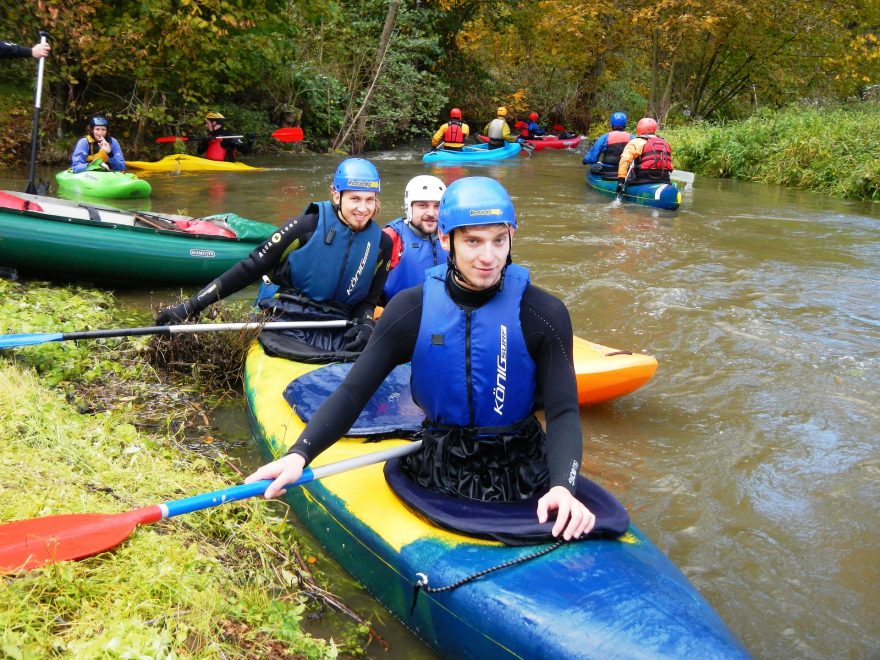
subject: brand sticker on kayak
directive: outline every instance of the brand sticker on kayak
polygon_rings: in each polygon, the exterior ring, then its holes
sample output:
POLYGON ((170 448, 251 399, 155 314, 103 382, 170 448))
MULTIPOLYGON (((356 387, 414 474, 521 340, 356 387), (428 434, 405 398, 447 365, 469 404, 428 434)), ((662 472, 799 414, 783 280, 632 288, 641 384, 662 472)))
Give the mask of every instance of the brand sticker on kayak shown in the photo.
POLYGON ((215 251, 208 249, 194 249, 189 250, 190 256, 197 257, 214 258, 216 255, 215 251))

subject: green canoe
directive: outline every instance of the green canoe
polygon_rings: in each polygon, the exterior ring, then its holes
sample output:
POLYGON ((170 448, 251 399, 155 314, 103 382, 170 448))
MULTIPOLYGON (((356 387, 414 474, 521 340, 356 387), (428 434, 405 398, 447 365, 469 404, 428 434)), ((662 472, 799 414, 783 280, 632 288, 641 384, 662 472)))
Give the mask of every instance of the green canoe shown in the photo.
POLYGON ((205 285, 246 256, 277 229, 274 225, 245 219, 231 213, 197 219, 178 215, 123 210, 74 202, 51 197, 0 190, 0 266, 14 267, 26 274, 61 281, 84 280, 114 287, 141 287, 157 285, 205 285))
POLYGON ((131 173, 114 171, 92 170, 76 173, 69 169, 55 174, 60 193, 68 195, 86 196, 107 199, 136 199, 149 197, 151 193, 151 184, 131 173))

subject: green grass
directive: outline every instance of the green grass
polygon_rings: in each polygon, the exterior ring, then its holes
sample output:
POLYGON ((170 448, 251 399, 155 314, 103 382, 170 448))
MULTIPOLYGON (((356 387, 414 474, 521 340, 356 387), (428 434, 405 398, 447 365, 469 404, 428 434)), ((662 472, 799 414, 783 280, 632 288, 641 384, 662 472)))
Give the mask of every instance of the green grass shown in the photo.
MULTIPOLYGON (((148 657, 167 658, 335 657, 342 651, 357 654, 368 630, 360 625, 335 642, 306 635, 300 625, 307 607, 300 585, 314 581, 297 559, 297 542, 283 518, 286 508, 255 499, 182 516, 140 528, 114 550, 79 561, 62 563, 21 574, 3 576, 0 585, 0 656, 11 658, 63 657, 84 658, 148 657)), ((135 395, 99 410, 79 399, 99 382, 105 397, 123 382, 132 381, 158 392, 158 375, 139 358, 145 339, 96 342, 58 342, 0 352, 0 522, 65 513, 118 512, 226 487, 241 480, 223 462, 178 447, 173 436, 148 431, 135 395)), ((123 326, 111 295, 86 288, 14 284, 0 279, 0 334, 123 326)))
POLYGON ((880 201, 880 158, 877 150, 880 143, 880 104, 864 102, 845 107, 823 108, 793 106, 777 112, 763 111, 748 119, 717 124, 696 123, 685 127, 669 128, 662 133, 672 144, 675 168, 694 171, 697 175, 739 179, 774 184, 828 194, 834 197, 880 201))

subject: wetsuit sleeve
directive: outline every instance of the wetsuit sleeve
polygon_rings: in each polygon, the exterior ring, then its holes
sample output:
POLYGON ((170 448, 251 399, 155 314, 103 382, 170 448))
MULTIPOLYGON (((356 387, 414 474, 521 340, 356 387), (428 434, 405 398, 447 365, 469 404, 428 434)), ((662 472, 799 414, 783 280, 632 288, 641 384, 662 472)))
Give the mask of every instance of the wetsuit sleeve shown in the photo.
POLYGON ((582 457, 583 445, 577 396, 577 386, 573 363, 573 334, 569 313, 563 303, 555 297, 530 284, 525 290, 521 303, 521 322, 528 350, 536 364, 538 393, 543 399, 547 436, 547 462, 551 486, 562 486, 574 493, 574 479, 579 470, 582 457))
POLYGON ((396 365, 411 361, 420 324, 422 304, 422 286, 403 290, 391 300, 381 316, 367 345, 340 386, 318 409, 288 453, 296 453, 305 457, 307 464, 348 432, 363 408, 385 378, 396 365))
POLYGON ((382 231, 379 246, 379 251, 373 276, 367 296, 352 309, 352 318, 372 318, 374 310, 382 297, 387 280, 392 253, 392 239, 382 231))
POLYGON ((200 311, 209 305, 238 291, 257 281, 262 275, 269 274, 281 261, 289 249, 295 249, 305 244, 317 227, 317 215, 311 214, 293 218, 275 232, 272 236, 251 252, 249 256, 223 273, 191 299, 195 311, 200 311))
POLYGON ((28 48, 8 41, 0 41, 0 58, 28 57, 32 56, 32 48, 28 48))

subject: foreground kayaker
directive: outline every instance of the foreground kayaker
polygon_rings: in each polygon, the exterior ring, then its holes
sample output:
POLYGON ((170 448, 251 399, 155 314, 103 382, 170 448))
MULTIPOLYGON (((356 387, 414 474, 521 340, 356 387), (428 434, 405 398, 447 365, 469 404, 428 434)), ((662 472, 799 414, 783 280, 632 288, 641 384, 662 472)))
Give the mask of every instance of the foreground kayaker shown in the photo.
POLYGON ((87 128, 87 134, 77 142, 71 156, 71 168, 74 173, 79 173, 89 169, 94 169, 98 168, 111 171, 125 171, 125 158, 119 142, 113 137, 109 135, 109 123, 107 119, 99 114, 90 118, 87 128))
POLYGON ((404 472, 418 485, 444 494, 484 501, 519 501, 543 493, 535 514, 539 523, 547 522, 550 512, 557 512, 551 534, 568 539, 581 537, 592 529, 596 516, 572 494, 583 454, 572 355, 572 332, 569 314, 561 301, 529 283, 529 270, 511 263, 511 242, 517 223, 509 194, 497 181, 484 177, 468 177, 450 184, 441 201, 439 215, 441 241, 450 253, 448 264, 431 269, 424 285, 407 289, 394 296, 379 321, 375 334, 339 388, 322 405, 285 456, 258 469, 245 480, 275 479, 264 494, 268 499, 285 493, 284 486, 296 480, 310 461, 345 435, 368 400, 396 365, 412 361, 412 396, 426 414, 422 450, 404 459, 404 472), (540 399, 546 414, 547 435, 534 415, 540 399))
POLYGON ((636 130, 637 136, 626 145, 621 155, 617 173, 618 181, 617 190, 618 194, 622 193, 626 185, 635 185, 661 183, 671 183, 670 175, 673 169, 671 148, 667 141, 661 137, 656 135, 657 123, 653 118, 645 117, 638 121, 636 130))
POLYGON ((618 111, 611 114, 610 119, 611 131, 600 136, 593 144, 582 160, 583 165, 593 165, 591 171, 604 177, 612 179, 616 178, 621 155, 629 142, 636 137, 625 130, 627 122, 627 115, 623 112, 618 111))
POLYGON ((252 140, 244 139, 240 137, 227 137, 233 134, 224 129, 225 116, 217 112, 211 111, 206 114, 205 124, 208 135, 201 138, 197 146, 197 153, 207 159, 217 161, 236 162, 236 150, 245 153, 250 152, 252 140))
POLYGON ((381 305, 385 305, 398 291, 423 283, 425 279, 425 270, 446 262, 448 253, 440 244, 437 231, 440 200, 446 188, 445 184, 439 178, 429 175, 418 175, 408 182, 404 195, 404 216, 391 221, 383 230, 392 240, 391 270, 386 281, 381 305))
POLYGON ((373 164, 361 158, 348 158, 338 166, 333 178, 330 201, 311 203, 302 214, 290 220, 242 261, 221 275, 190 299, 162 310, 155 319, 158 325, 181 323, 213 303, 242 289, 263 277, 264 283, 258 296, 257 306, 269 311, 276 320, 351 320, 354 324, 349 329, 324 328, 305 330, 263 331, 259 338, 268 354, 313 361, 349 360, 366 345, 374 326, 373 313, 384 287, 391 253, 391 241, 375 222, 379 209, 380 177, 373 164))

